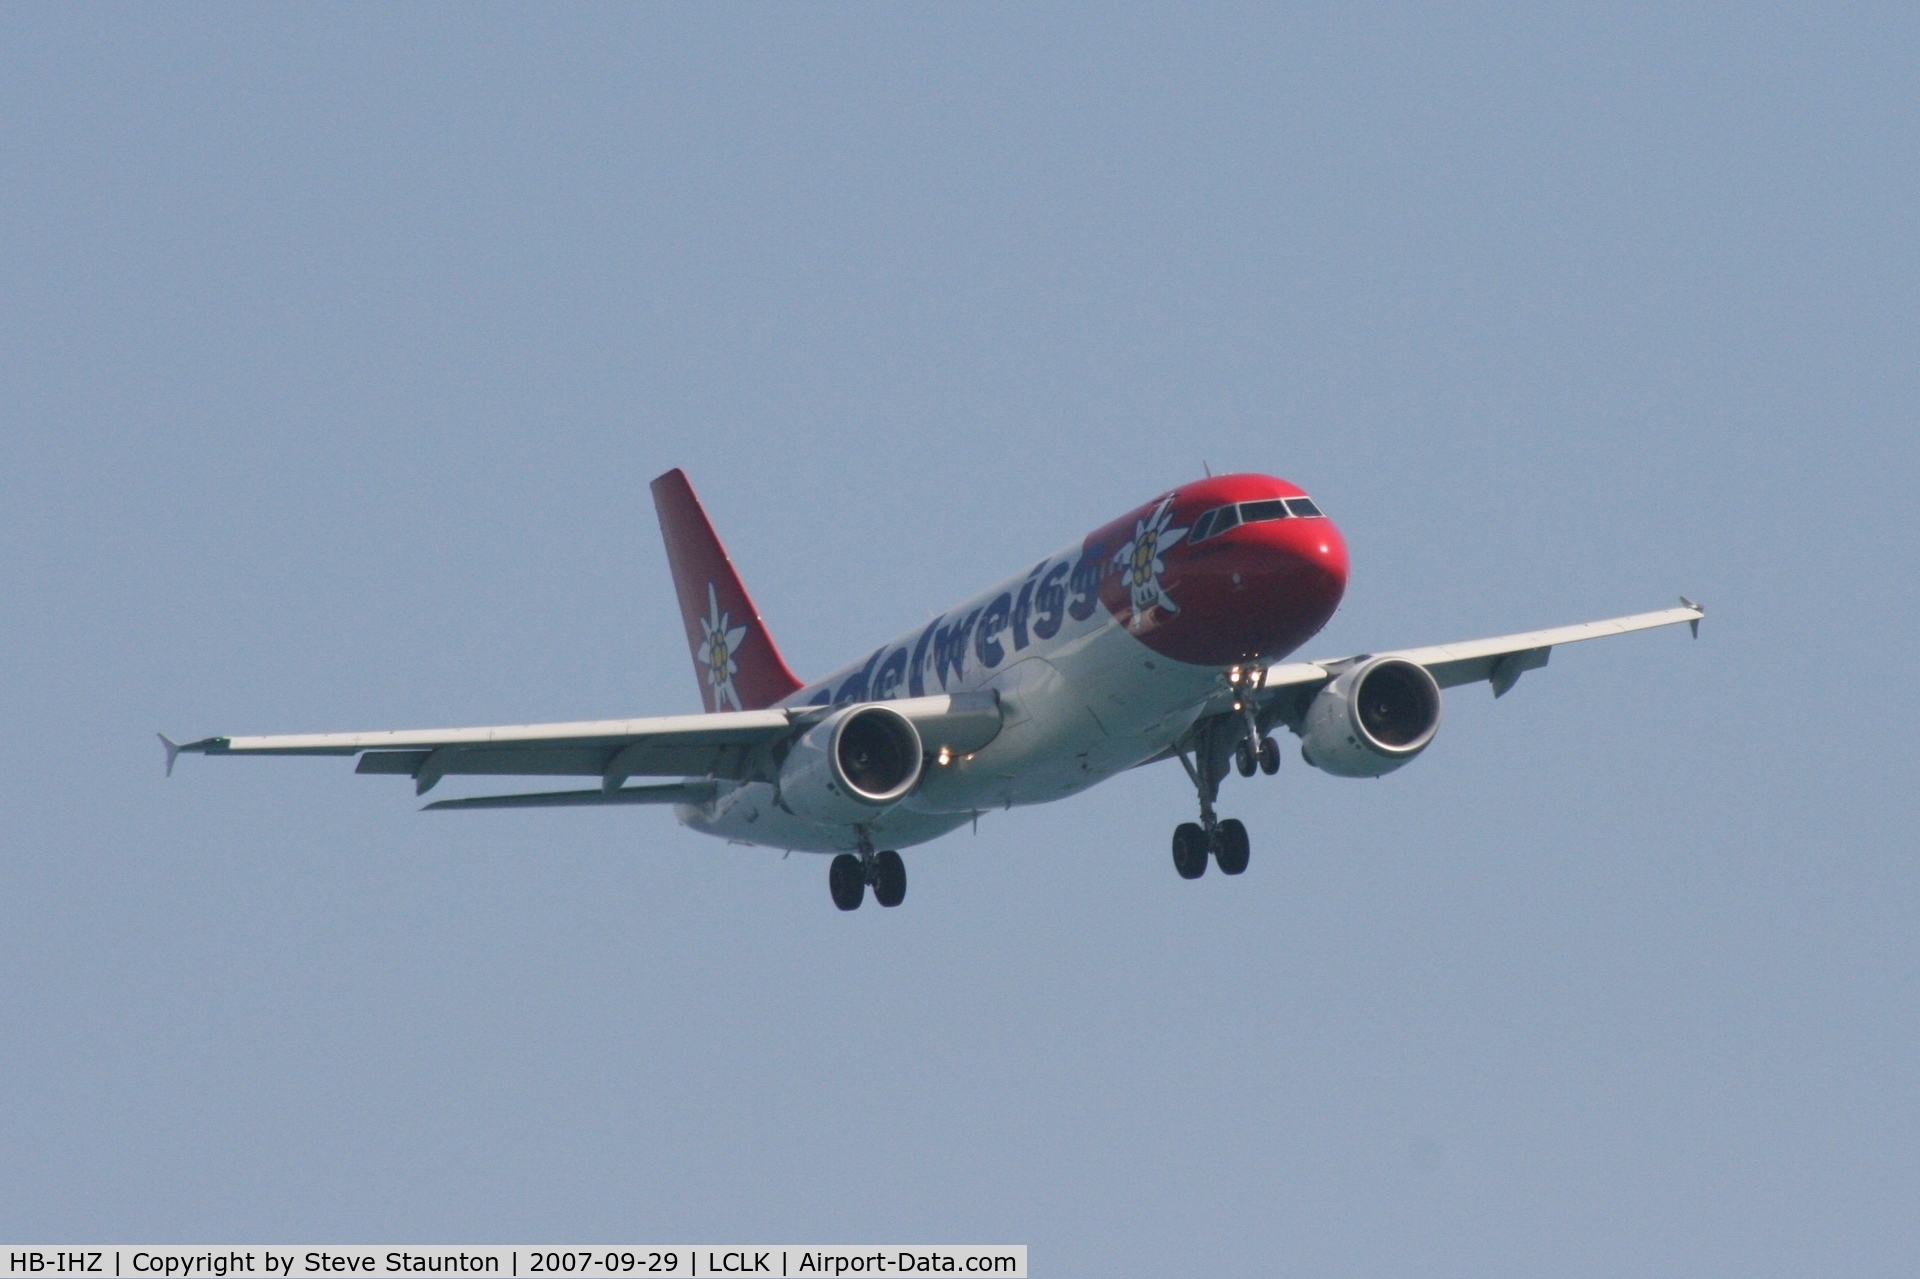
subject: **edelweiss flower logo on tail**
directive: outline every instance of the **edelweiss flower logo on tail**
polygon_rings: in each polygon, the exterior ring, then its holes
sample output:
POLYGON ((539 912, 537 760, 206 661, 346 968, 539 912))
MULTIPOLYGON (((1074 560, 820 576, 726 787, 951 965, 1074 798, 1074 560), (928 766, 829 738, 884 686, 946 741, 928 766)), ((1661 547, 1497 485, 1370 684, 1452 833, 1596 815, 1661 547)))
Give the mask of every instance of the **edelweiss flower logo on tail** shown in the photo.
POLYGON ((1129 629, 1141 629, 1150 610, 1157 606, 1169 614, 1178 613, 1178 608, 1159 581, 1166 568, 1160 555, 1184 538, 1189 528, 1170 528, 1172 497, 1163 500, 1146 520, 1137 522, 1133 540, 1120 548, 1113 559, 1130 594, 1132 610, 1129 629))
POLYGON ((699 660, 712 693, 714 710, 743 709, 733 678, 738 670, 732 656, 748 630, 745 625, 729 628, 730 616, 720 611, 714 586, 710 581, 708 585, 709 613, 701 622, 703 633, 700 645, 699 660))

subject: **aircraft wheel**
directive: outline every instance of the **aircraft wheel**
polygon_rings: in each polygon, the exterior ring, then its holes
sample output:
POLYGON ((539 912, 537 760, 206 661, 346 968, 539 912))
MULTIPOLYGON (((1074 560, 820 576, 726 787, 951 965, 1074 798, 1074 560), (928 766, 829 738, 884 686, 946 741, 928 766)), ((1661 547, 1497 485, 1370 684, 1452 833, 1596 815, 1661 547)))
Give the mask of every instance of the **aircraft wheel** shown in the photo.
POLYGON ((1253 776, 1258 766, 1254 752, 1247 741, 1243 739, 1236 746, 1234 755, 1236 767, 1241 776, 1246 777, 1253 776))
POLYGON ((1250 841, 1243 823, 1236 819, 1226 819, 1220 823, 1216 830, 1215 857, 1223 874, 1239 875, 1247 869, 1250 858, 1250 841))
POLYGON ((874 897, 881 907, 894 907, 902 903, 906 894, 907 883, 906 868, 898 852, 891 850, 878 852, 875 861, 874 897))
POLYGON ((1175 829, 1172 844, 1172 855, 1177 872, 1184 879, 1197 879, 1205 873, 1208 857, 1207 836, 1197 823, 1183 823, 1175 829))
POLYGON ((1281 763, 1280 747, 1272 735, 1261 738, 1258 756, 1260 770, 1265 774, 1270 776, 1278 773, 1281 763))
POLYGON ((835 905, 842 911, 850 911, 859 908, 864 898, 865 886, 860 859, 853 854, 843 853, 835 857, 831 863, 829 879, 831 895, 835 905))

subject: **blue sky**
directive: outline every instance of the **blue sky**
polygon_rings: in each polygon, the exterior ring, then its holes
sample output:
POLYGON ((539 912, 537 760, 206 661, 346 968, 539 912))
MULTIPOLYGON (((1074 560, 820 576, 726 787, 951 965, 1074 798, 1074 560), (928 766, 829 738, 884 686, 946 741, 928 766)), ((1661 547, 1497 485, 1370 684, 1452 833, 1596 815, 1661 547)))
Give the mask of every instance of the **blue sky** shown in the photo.
POLYGON ((1915 848, 1916 153, 1913 14, 1903 6, 1501 7, 174 8, 13 5, 0 16, 0 803, 0 1235, 16 1240, 1025 1241, 1037 1274, 1910 1274, 1920 1262, 1920 875, 1915 848), (915 850, 904 909, 832 911, 822 861, 713 844, 648 811, 418 815, 407 787, 327 761, 187 761, 166 781, 152 734, 368 729, 683 712, 699 707, 645 483, 686 467, 797 673, 812 678, 1209 465, 1294 479, 1341 523, 1355 564, 1345 606, 1306 656, 1489 635, 1703 600, 1701 640, 1669 631, 1565 649, 1506 698, 1453 691, 1436 746, 1392 779, 1347 783, 1300 766, 1224 789, 1255 846, 1249 875, 1179 882, 1165 847, 1191 790, 1164 766, 915 850))

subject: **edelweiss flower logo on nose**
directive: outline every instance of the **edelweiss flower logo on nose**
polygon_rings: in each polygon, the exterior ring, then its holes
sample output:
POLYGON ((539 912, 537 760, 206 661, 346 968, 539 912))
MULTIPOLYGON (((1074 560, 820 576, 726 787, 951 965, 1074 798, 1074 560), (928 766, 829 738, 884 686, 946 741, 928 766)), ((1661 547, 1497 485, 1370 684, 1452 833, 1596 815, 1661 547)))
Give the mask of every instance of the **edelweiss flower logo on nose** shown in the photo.
POLYGON ((1132 611, 1129 628, 1140 629, 1149 610, 1157 606, 1169 614, 1178 613, 1178 608, 1159 581, 1166 568, 1160 555, 1184 538, 1189 528, 1169 528, 1172 497, 1163 500, 1146 520, 1137 522, 1133 540, 1120 548, 1113 559, 1130 594, 1132 611))
POLYGON ((736 710, 744 709, 733 682, 738 667, 731 656, 745 636, 747 626, 729 628, 730 616, 719 609, 714 584, 708 584, 709 602, 709 615, 700 621, 703 632, 698 657, 704 668, 705 677, 713 695, 713 706, 716 711, 729 706, 736 710))

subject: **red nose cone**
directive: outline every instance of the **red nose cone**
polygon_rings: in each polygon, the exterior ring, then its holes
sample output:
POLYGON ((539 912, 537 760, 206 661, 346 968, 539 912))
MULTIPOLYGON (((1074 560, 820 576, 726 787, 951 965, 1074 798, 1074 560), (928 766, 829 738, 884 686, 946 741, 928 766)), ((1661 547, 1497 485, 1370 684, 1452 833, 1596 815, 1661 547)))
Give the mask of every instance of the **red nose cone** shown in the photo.
POLYGON ((1344 540, 1331 520, 1319 515, 1258 518, 1261 508, 1247 505, 1301 497, 1299 488, 1268 476, 1239 475, 1214 478, 1177 490, 1162 523, 1167 529, 1192 528, 1203 516, 1227 504, 1247 513, 1249 521, 1190 543, 1183 537, 1158 556, 1165 570, 1158 574, 1158 603, 1149 603, 1150 592, 1127 590, 1124 564, 1102 589, 1102 599, 1142 642, 1171 659, 1198 665, 1221 666, 1282 658, 1316 634, 1334 614, 1347 587, 1348 557, 1344 540))
POLYGON ((1170 588, 1186 624, 1167 637, 1165 651, 1178 659, 1204 665, 1223 665, 1282 657, 1306 642, 1330 620, 1343 597, 1349 569, 1345 542, 1331 520, 1321 517, 1243 526, 1192 548, 1170 588))

